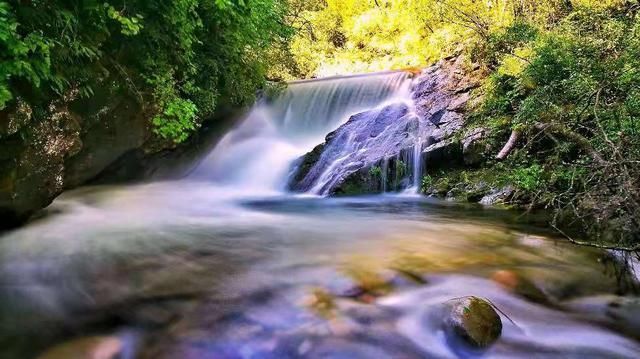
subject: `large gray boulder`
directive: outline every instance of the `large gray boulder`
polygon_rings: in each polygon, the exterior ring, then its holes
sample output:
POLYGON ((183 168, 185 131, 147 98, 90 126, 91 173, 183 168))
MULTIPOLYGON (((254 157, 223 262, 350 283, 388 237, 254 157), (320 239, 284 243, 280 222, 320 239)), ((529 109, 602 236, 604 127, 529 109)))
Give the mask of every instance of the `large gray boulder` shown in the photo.
MULTIPOLYGON (((290 189, 301 192, 311 192, 322 195, 371 193, 398 190, 419 183, 420 178, 415 178, 414 168, 434 170, 464 165, 463 145, 458 136, 464 124, 464 115, 471 97, 470 92, 477 84, 469 74, 465 74, 460 58, 456 57, 441 62, 424 70, 413 82, 411 94, 411 103, 397 102, 356 114, 336 130, 328 135, 325 142, 298 160, 289 184, 290 189)), ((422 169, 417 175, 421 177, 422 169)))

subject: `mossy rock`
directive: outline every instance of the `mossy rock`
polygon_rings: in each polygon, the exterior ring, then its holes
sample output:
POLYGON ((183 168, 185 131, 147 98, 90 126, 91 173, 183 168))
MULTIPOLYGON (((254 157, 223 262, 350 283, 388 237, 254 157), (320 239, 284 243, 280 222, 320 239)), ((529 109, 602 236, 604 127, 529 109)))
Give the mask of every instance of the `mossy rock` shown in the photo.
POLYGON ((487 301, 477 297, 472 296, 463 298, 451 300, 448 304, 448 312, 444 322, 445 330, 447 334, 455 339, 460 339, 467 344, 474 348, 485 348, 491 345, 499 339, 502 331, 502 323, 500 317, 491 304, 487 301))
POLYGON ((319 160, 326 145, 326 142, 321 144, 317 145, 314 149, 298 159, 297 163, 295 165, 295 169, 293 174, 289 180, 288 187, 294 190, 302 190, 301 183, 308 174, 313 167, 319 160))

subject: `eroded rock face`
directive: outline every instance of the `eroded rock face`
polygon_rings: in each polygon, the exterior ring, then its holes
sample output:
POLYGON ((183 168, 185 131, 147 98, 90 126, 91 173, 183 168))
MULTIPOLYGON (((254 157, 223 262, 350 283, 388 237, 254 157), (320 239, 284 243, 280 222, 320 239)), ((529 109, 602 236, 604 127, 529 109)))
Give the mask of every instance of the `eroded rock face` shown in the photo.
POLYGON ((397 190, 417 185, 423 171, 413 172, 416 167, 434 169, 463 165, 463 143, 455 137, 464 124, 464 112, 471 98, 470 91, 477 85, 472 76, 463 71, 460 58, 452 58, 425 69, 412 85, 411 101, 394 103, 353 115, 346 123, 328 135, 324 144, 320 144, 297 162, 289 187, 295 191, 319 194, 355 194, 397 190))
MULTIPOLYGON (((53 105, 50 112, 42 118, 32 119, 27 127, 24 121, 20 127, 9 125, 10 131, 6 132, 8 136, 0 137, 0 146, 3 150, 0 154, 0 214, 1 220, 0 227, 7 227, 27 218, 32 212, 45 206, 64 189, 64 162, 67 157, 75 155, 82 146, 78 118, 64 106, 53 105)), ((16 113, 6 114, 4 120, 11 122, 16 113)))
POLYGON ((402 103, 396 103, 383 107, 354 115, 341 127, 327 136, 325 144, 317 147, 303 158, 300 170, 294 178, 302 178, 298 182, 293 184, 292 188, 299 191, 312 191, 322 194, 326 194, 342 183, 347 176, 366 166, 378 162, 383 155, 390 153, 398 153, 404 148, 412 146, 413 140, 409 135, 418 125, 418 118, 409 112, 409 105, 402 103))
POLYGON ((475 128, 465 135, 462 141, 462 148, 463 158, 465 165, 472 166, 479 164, 484 160, 485 154, 491 151, 485 140, 486 135, 489 131, 484 128, 475 128))
POLYGON ((150 134, 147 117, 133 101, 120 97, 114 97, 104 94, 102 102, 97 100, 75 100, 72 95, 52 103, 46 111, 35 114, 28 105, 20 102, 14 109, 0 112, 0 206, 0 229, 12 227, 21 223, 37 210, 45 207, 64 190, 76 187, 95 177, 107 166, 131 149, 141 147, 148 139, 150 134), (91 106, 83 105, 91 101, 91 106))

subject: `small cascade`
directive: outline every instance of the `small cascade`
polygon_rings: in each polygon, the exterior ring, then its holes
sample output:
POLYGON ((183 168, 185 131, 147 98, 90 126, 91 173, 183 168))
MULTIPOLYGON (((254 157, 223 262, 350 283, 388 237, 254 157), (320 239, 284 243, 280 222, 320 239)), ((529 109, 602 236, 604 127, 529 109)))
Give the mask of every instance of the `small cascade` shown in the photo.
POLYGON ((414 145, 413 152, 411 162, 412 170, 412 186, 406 190, 408 191, 416 194, 420 192, 420 182, 422 174, 422 138, 418 135, 414 145))
POLYGON ((382 160, 381 171, 381 183, 382 193, 386 193, 387 191, 388 172, 389 168, 389 161, 387 157, 386 157, 382 160))
POLYGON ((427 135, 424 131, 428 130, 421 125, 419 116, 415 113, 413 103, 405 100, 388 104, 354 115, 338 130, 328 136, 329 140, 322 149, 323 153, 314 166, 297 185, 296 190, 322 195, 327 195, 350 175, 362 169, 372 168, 368 173, 373 181, 380 184, 370 190, 386 192, 390 190, 396 192, 409 188, 414 193, 418 193, 421 174, 422 138, 427 135))
POLYGON ((300 165, 292 174, 290 187, 293 191, 311 193, 319 195, 342 194, 360 194, 380 192, 401 192, 414 195, 419 195, 422 177, 427 160, 432 167, 451 165, 460 161, 459 142, 453 137, 464 125, 464 109, 471 97, 470 92, 473 86, 464 87, 461 91, 451 91, 451 83, 460 84, 459 71, 449 71, 458 64, 450 62, 442 62, 423 70, 418 77, 410 81, 406 91, 398 91, 393 97, 363 112, 353 114, 348 120, 329 135, 300 160, 300 165))
MULTIPOLYGON (((393 175, 393 190, 407 187, 411 176, 412 154, 404 150, 414 146, 412 137, 408 135, 407 131, 412 131, 418 121, 416 115, 411 110, 411 103, 407 101, 399 101, 354 115, 337 131, 328 136, 329 140, 324 146, 321 155, 313 167, 298 184, 296 190, 321 195, 327 195, 348 176, 354 172, 376 166, 388 184, 388 172, 393 175), (384 159, 393 154, 400 156, 393 161, 394 165, 390 171, 383 171, 384 159)), ((387 189, 384 183, 378 190, 387 189)))
MULTIPOLYGON (((351 115, 392 102, 409 98, 410 76, 405 72, 386 72, 371 74, 292 82, 282 93, 273 98, 262 99, 251 110, 247 116, 236 128, 229 132, 191 174, 191 179, 212 180, 222 185, 237 187, 247 193, 276 193, 285 189, 288 175, 293 162, 322 141, 327 134, 346 122, 351 115)), ((344 146, 345 151, 358 150, 344 146)))

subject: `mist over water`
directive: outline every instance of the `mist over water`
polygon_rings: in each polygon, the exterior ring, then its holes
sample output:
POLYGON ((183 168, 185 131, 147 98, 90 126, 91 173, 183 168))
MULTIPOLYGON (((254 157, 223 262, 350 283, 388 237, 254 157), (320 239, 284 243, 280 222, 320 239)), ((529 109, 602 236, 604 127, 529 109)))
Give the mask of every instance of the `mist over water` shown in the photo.
MULTIPOLYGON (((293 162, 357 112, 406 100, 410 81, 403 72, 369 76, 296 83, 276 98, 258 103, 238 126, 228 133, 187 179, 134 185, 88 187, 64 193, 37 219, 19 229, 0 235, 0 358, 31 358, 60 344, 88 336, 108 336, 122 345, 121 358, 500 358, 636 358, 640 347, 625 307, 609 307, 610 299, 633 292, 637 282, 613 270, 614 262, 606 252, 570 246, 539 226, 538 219, 517 213, 432 200, 415 195, 386 195, 346 198, 326 198, 286 194, 284 187, 293 162), (501 309, 502 337, 486 351, 472 351, 448 340, 442 327, 442 304, 465 295, 486 298, 501 309), (538 304, 497 284, 491 277, 496 271, 517 271, 539 286, 552 303, 538 304), (384 295, 363 300, 348 293, 370 281, 382 281, 391 288, 384 295), (420 283, 407 279, 398 268, 414 271, 424 278, 420 283), (328 293, 333 305, 328 309, 319 293, 328 293)), ((412 167, 414 188, 423 169, 412 167)), ((417 157, 422 144, 419 138, 413 155, 417 157)))

